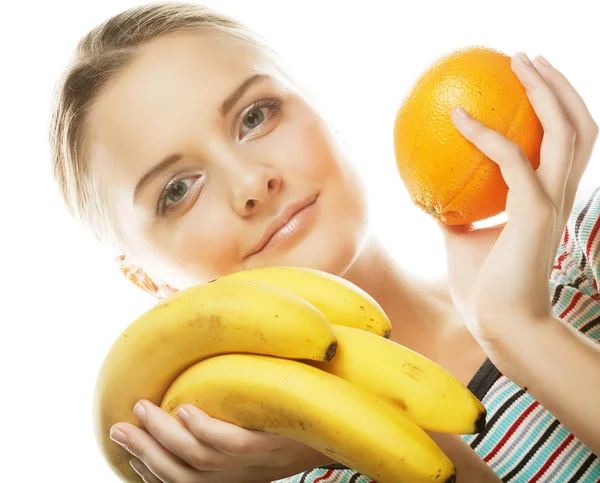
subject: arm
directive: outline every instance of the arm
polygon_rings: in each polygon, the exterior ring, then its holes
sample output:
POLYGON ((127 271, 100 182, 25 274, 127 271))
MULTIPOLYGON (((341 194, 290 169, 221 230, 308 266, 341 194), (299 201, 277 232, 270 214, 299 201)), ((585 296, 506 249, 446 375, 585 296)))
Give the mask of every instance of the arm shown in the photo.
MULTIPOLYGON (((600 453, 600 345, 596 342, 600 337, 600 318, 594 312, 596 304, 592 300, 600 301, 600 190, 598 186, 590 196, 583 196, 571 213, 553 269, 552 277, 554 288, 556 312, 562 319, 549 314, 539 319, 515 321, 519 333, 498 338, 493 346, 494 359, 505 375, 525 389, 571 431, 580 441, 596 454, 600 453)), ((496 325, 501 323, 496 320, 488 323, 496 325)))
POLYGON ((509 188, 506 206, 508 221, 505 226, 474 230, 469 227, 443 227, 448 258, 448 269, 453 298, 469 329, 498 369, 533 396, 593 452, 600 455, 600 347, 591 335, 587 338, 575 328, 584 326, 581 302, 566 317, 567 309, 561 315, 562 321, 552 315, 549 282, 558 248, 569 235, 577 240, 579 260, 573 260, 564 270, 576 274, 579 281, 570 280, 562 281, 564 292, 578 290, 589 310, 598 294, 598 228, 600 224, 600 199, 598 190, 586 205, 585 210, 571 216, 573 228, 565 233, 564 228, 571 213, 578 185, 590 159, 599 130, 581 98, 563 74, 554 68, 514 62, 514 70, 523 85, 544 129, 539 169, 534 170, 521 149, 512 142, 474 119, 455 121, 460 132, 498 165, 509 188), (585 288, 579 283, 585 280, 590 282, 585 288))
POLYGON ((494 362, 512 381, 524 388, 550 412, 595 454, 600 454, 600 345, 551 315, 540 319, 518 321, 519 330, 512 337, 506 336, 499 339, 493 344, 494 362))

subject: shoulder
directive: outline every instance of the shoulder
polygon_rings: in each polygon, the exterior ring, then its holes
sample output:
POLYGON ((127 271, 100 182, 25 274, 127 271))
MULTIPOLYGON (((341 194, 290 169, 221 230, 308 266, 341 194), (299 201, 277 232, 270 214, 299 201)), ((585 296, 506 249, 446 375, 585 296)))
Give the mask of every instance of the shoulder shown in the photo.
POLYGON ((568 221, 567 227, 573 234, 579 250, 582 256, 584 256, 594 271, 597 276, 600 262, 600 186, 592 190, 591 193, 584 193, 578 197, 568 221))
POLYGON ((580 194, 575 203, 564 230, 562 240, 557 252, 551 279, 551 284, 554 290, 553 305, 555 305, 565 287, 569 287, 593 298, 600 299, 599 292, 600 268, 600 186, 594 189, 580 194))
POLYGON ((550 280, 550 298, 554 315, 580 332, 595 341, 600 339, 600 186, 579 194, 564 231, 561 243, 558 249, 550 280))

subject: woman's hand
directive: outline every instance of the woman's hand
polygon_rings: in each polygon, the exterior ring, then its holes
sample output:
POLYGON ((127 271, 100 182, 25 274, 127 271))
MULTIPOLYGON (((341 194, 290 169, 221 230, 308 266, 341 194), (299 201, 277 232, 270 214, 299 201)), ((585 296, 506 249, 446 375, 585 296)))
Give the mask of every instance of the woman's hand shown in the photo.
POLYGON ((525 320, 530 321, 542 320, 550 316, 549 281, 557 250, 572 208, 580 180, 589 162, 598 133, 598 127, 580 96, 561 72, 537 59, 534 66, 520 60, 517 54, 511 62, 513 70, 525 88, 529 99, 544 129, 539 169, 534 170, 520 147, 502 135, 471 118, 462 119, 453 112, 453 122, 463 135, 499 166, 509 190, 506 205, 507 221, 505 225, 475 230, 470 226, 453 227, 443 226, 447 251, 448 273, 453 299, 474 336, 484 348, 494 352, 497 343, 518 332, 525 320))
POLYGON ((287 477, 333 461, 327 457, 305 445, 275 434, 250 430, 212 418, 195 406, 186 404, 181 406, 188 414, 187 419, 183 414, 179 415, 185 426, 165 411, 148 401, 142 401, 142 405, 136 405, 134 412, 147 431, 125 422, 115 424, 110 434, 114 439, 114 429, 120 429, 127 437, 126 449, 133 455, 131 462, 133 468, 142 478, 145 483, 230 483, 262 483, 287 477), (146 411, 144 415, 140 410, 140 406, 146 411))
POLYGON ((594 453, 600 454, 600 409, 597 403, 597 389, 600 384, 600 345, 553 316, 549 292, 549 282, 558 247, 571 212, 579 183, 590 159, 598 134, 598 127, 581 98, 562 73, 538 60, 535 66, 519 62, 515 56, 512 61, 513 70, 521 81, 544 129, 539 169, 534 170, 520 147, 475 120, 455 120, 455 124, 467 139, 498 164, 509 189, 506 205, 507 223, 502 227, 473 230, 468 227, 444 228, 448 261, 448 273, 453 299, 471 332, 492 361, 504 375, 526 390, 571 432, 594 453))

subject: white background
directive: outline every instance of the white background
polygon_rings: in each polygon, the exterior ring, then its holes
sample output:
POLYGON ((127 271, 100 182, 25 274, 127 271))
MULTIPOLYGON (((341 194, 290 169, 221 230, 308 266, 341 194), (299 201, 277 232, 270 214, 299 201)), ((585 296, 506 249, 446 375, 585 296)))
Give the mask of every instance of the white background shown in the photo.
MULTIPOLYGON (((2 440, 0 481, 115 482, 94 443, 91 419, 91 401, 96 372, 113 339, 154 300, 125 283, 111 262, 114 253, 102 248, 66 214, 50 176, 47 136, 50 96, 55 83, 78 39, 103 19, 139 2, 122 0, 84 1, 6 2, 0 12, 0 77, 2 102, 0 144, 3 191, 0 229, 1 263, 0 346, 2 440)), ((208 1, 204 3, 234 15, 263 34, 306 81, 328 107, 336 127, 348 143, 371 189, 373 224, 401 262, 428 277, 444 274, 444 252, 436 225, 410 204, 394 168, 392 130, 395 110, 409 86, 431 61, 451 50, 473 44, 487 45, 511 55, 520 50, 545 56, 569 77, 598 121, 600 117, 598 23, 592 12, 595 2, 502 1, 488 2, 463 0, 431 2, 266 1, 208 1)), ((596 152, 584 180, 584 189, 600 182, 600 161, 596 152)))

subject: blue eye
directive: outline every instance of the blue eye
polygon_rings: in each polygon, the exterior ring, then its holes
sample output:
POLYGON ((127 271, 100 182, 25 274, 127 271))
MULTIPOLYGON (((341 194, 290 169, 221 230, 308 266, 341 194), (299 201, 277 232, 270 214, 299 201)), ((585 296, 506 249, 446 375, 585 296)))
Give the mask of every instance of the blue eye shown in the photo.
POLYGON ((170 187, 167 193, 166 204, 170 201, 175 202, 179 201, 185 195, 188 190, 188 185, 182 181, 178 181, 170 187))
POLYGON ((266 117, 263 111, 259 108, 255 108, 249 112, 245 117, 243 123, 244 126, 250 128, 248 129, 253 129, 262 123, 266 117))
POLYGON ((281 103, 279 99, 266 99, 257 102, 248 109, 245 114, 241 124, 240 133, 242 138, 250 132, 258 128, 267 121, 274 115, 277 113, 281 103))
POLYGON ((179 204, 186 196, 192 187, 195 181, 199 179, 200 175, 196 175, 178 179, 174 178, 169 181, 163 190, 160 196, 157 208, 157 214, 160 216, 164 216, 172 206, 179 204))

